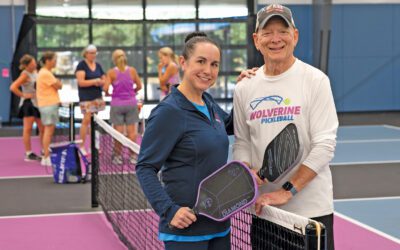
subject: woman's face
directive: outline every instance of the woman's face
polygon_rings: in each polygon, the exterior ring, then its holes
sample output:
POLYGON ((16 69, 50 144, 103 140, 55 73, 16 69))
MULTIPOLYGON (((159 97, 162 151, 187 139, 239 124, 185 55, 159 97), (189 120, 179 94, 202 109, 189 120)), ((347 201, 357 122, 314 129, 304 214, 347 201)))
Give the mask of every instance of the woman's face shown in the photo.
POLYGON ((194 50, 187 60, 181 56, 180 61, 181 65, 184 72, 183 81, 191 85, 196 89, 201 91, 205 91, 214 84, 218 76, 219 71, 220 57, 220 52, 218 48, 213 44, 206 42, 201 42, 196 44, 194 50))
POLYGON ((53 58, 47 61, 50 67, 50 68, 54 68, 56 66, 57 60, 57 56, 54 56, 53 58))
POLYGON ((159 53, 159 60, 162 65, 167 65, 169 62, 169 58, 168 56, 161 53, 159 53))
POLYGON ((35 60, 36 59, 32 59, 30 63, 26 66, 26 70, 31 71, 31 72, 36 70, 37 68, 37 64, 35 60))
POLYGON ((88 61, 92 62, 96 60, 97 54, 97 50, 89 50, 91 51, 87 51, 85 55, 85 57, 88 61))

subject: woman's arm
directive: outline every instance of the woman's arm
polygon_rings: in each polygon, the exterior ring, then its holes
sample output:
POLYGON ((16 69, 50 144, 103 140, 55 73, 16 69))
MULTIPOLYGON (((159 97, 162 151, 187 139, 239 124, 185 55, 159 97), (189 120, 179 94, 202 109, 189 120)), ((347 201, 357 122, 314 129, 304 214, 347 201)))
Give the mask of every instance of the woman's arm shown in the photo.
POLYGON ((109 69, 105 77, 105 84, 103 85, 103 89, 107 96, 108 94, 109 96, 109 88, 112 83, 115 79, 114 71, 113 69, 109 69))
POLYGON ((146 130, 142 141, 137 165, 136 166, 136 173, 144 193, 157 214, 169 222, 171 222, 176 213, 181 207, 174 202, 163 188, 157 176, 157 174, 182 136, 184 125, 183 119, 179 111, 167 104, 160 104, 155 108, 153 109, 147 123, 146 130))
POLYGON ((166 69, 164 73, 162 73, 160 66, 158 72, 158 76, 160 83, 161 87, 165 86, 166 88, 166 85, 171 77, 178 72, 178 67, 174 64, 170 63, 166 69))
POLYGON ((9 88, 11 92, 18 96, 18 97, 26 99, 33 98, 35 94, 31 93, 24 93, 19 89, 21 85, 28 81, 28 75, 24 73, 21 73, 19 77, 11 84, 10 88, 9 88))
MULTIPOLYGON (((85 71, 81 70, 80 70, 75 73, 79 88, 80 87, 84 87, 97 86, 101 86, 103 82, 104 84, 104 79, 99 78, 87 80, 85 80, 85 75, 86 75, 85 71)), ((105 77, 104 75, 101 77, 105 77)))
POLYGON ((142 89, 142 83, 140 78, 135 68, 134 67, 130 67, 130 73, 131 77, 135 82, 136 86, 135 91, 136 93, 140 90, 142 89))
POLYGON ((56 81, 51 84, 51 86, 52 86, 56 89, 58 89, 56 90, 62 89, 62 84, 61 80, 56 78, 56 81))

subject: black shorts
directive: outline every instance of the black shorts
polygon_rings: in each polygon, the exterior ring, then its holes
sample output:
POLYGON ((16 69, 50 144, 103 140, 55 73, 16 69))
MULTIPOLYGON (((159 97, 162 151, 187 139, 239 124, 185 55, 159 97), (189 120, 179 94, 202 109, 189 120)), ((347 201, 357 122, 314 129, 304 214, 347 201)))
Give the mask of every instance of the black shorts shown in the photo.
POLYGON ((22 105, 19 110, 18 116, 19 118, 30 117, 40 118, 40 113, 38 109, 32 103, 30 99, 25 99, 22 105))
POLYGON ((312 219, 320 222, 323 223, 326 229, 327 241, 327 247, 326 249, 330 250, 334 250, 334 216, 333 214, 329 214, 324 216, 311 218, 312 219))

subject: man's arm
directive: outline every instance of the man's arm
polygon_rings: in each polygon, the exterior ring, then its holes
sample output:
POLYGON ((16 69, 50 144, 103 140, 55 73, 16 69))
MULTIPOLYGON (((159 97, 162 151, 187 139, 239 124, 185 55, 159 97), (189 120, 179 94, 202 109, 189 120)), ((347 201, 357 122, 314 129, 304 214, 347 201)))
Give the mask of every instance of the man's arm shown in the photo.
MULTIPOLYGON (((260 214, 263 206, 268 205, 273 205, 277 206, 286 204, 293 196, 291 192, 281 188, 279 190, 261 195, 257 200, 255 204, 255 209, 257 214, 260 214)), ((303 164, 299 168, 295 174, 290 180, 297 192, 299 192, 318 174, 311 169, 303 164)))
MULTIPOLYGON (((298 192, 305 188, 317 175, 323 167, 329 167, 329 163, 333 157, 336 144, 336 134, 338 126, 338 120, 334 103, 333 96, 331 91, 329 79, 325 76, 312 90, 309 101, 311 109, 309 113, 309 118, 310 124, 308 131, 311 137, 311 151, 291 179, 289 180, 298 192)), ((292 193, 281 188, 277 191, 261 195, 256 202, 256 212, 260 213, 262 205, 281 205, 285 204, 293 197, 292 193)))

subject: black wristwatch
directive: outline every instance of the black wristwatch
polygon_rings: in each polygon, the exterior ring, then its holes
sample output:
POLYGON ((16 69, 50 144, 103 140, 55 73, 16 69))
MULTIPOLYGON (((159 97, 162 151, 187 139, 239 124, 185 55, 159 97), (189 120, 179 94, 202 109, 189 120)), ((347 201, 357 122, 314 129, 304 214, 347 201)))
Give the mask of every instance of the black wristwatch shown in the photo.
POLYGON ((289 181, 288 181, 286 182, 282 185, 282 188, 287 191, 290 191, 291 192, 293 196, 298 193, 297 192, 297 191, 293 184, 289 181))

